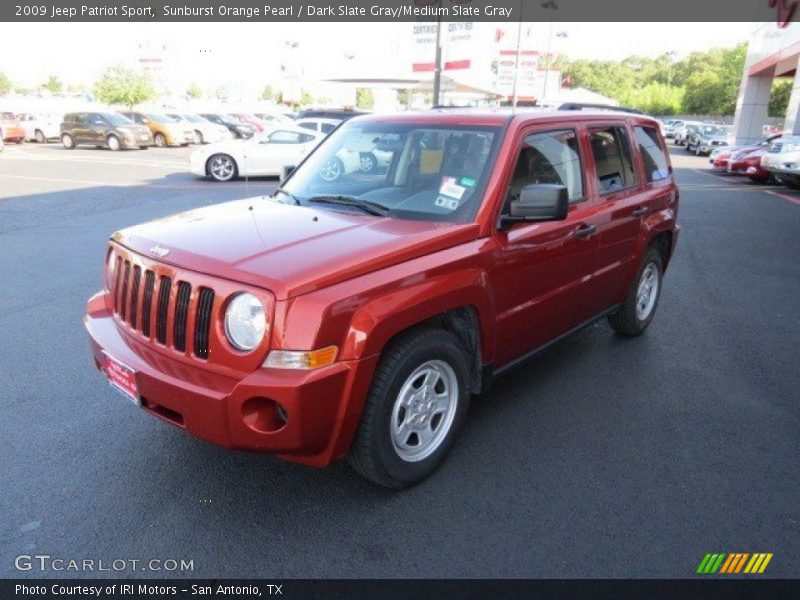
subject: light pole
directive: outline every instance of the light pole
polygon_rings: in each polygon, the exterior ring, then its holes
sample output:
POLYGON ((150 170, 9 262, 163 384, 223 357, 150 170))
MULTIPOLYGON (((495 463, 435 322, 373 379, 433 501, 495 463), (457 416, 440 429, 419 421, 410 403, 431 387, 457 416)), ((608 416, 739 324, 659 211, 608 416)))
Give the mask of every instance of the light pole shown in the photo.
POLYGON ((543 99, 546 98, 548 77, 549 57, 551 49, 552 35, 552 28, 553 22, 552 13, 558 9, 558 4, 553 0, 548 0, 541 3, 541 7, 551 11, 550 15, 548 31, 548 37, 547 52, 545 58, 545 72, 543 90, 542 95, 543 99))
POLYGON ((672 78, 673 60, 677 53, 676 51, 672 50, 665 53, 668 58, 668 78, 667 83, 668 87, 672 87, 672 78))

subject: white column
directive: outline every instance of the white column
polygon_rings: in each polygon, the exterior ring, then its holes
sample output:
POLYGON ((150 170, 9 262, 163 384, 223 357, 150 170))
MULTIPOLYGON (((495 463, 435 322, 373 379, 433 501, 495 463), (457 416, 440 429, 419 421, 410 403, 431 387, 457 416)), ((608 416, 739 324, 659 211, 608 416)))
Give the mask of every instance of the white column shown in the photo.
MULTIPOLYGON (((768 108, 773 78, 773 74, 750 75, 746 66, 743 76, 738 99, 734 123, 735 143, 744 144, 758 141, 763 138, 763 126, 766 122, 768 115, 768 108)), ((800 95, 797 100, 800 102, 800 95)))

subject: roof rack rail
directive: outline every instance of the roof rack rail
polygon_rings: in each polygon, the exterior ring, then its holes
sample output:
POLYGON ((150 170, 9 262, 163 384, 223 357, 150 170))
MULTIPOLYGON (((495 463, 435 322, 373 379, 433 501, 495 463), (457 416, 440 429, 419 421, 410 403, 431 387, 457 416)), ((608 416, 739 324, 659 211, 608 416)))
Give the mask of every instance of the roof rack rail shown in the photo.
POLYGON ((558 110, 572 110, 595 109, 609 110, 634 114, 645 114, 638 109, 601 104, 583 103, 568 102, 559 106, 558 110))

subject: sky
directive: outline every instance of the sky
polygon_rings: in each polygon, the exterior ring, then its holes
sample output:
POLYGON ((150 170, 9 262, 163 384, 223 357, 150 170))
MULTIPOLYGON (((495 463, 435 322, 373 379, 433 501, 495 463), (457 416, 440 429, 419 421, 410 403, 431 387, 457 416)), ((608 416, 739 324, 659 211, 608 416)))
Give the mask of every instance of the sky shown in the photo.
MULTIPOLYGON (((19 23, 7 28, 0 38, 0 69, 18 86, 36 86, 54 73, 66 84, 92 84, 109 65, 131 62, 144 51, 165 56, 169 63, 168 77, 176 79, 176 85, 198 82, 209 88, 247 80, 261 87, 281 74, 281 65, 302 70, 303 78, 314 79, 361 76, 374 77, 408 73, 414 54, 410 23, 34 23, 19 23), (166 45, 166 54, 157 50, 166 45)), ((552 52, 576 58, 621 59, 632 54, 652 56, 674 51, 677 59, 695 51, 745 42, 755 23, 563 23, 522 25, 529 33, 526 44, 544 52, 549 42, 552 52)), ((517 24, 482 24, 481 26, 506 30, 502 42, 514 46, 517 24)))

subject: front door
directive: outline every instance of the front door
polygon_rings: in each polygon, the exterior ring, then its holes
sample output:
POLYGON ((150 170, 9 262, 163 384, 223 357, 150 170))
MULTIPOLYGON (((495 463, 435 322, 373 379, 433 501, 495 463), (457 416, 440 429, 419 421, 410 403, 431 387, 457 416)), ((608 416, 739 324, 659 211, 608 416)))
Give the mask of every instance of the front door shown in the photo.
POLYGON ((511 200, 518 197, 522 188, 529 184, 544 183, 565 185, 568 190, 570 205, 567 218, 562 221, 515 224, 512 228, 497 233, 501 266, 501 284, 497 292, 497 339, 496 364, 500 366, 546 343, 582 323, 598 312, 598 303, 588 292, 596 263, 597 244, 595 208, 586 188, 584 162, 585 149, 581 141, 581 130, 577 128, 546 129, 539 126, 524 130, 519 141, 516 166, 509 182, 503 211, 507 212, 511 200))

